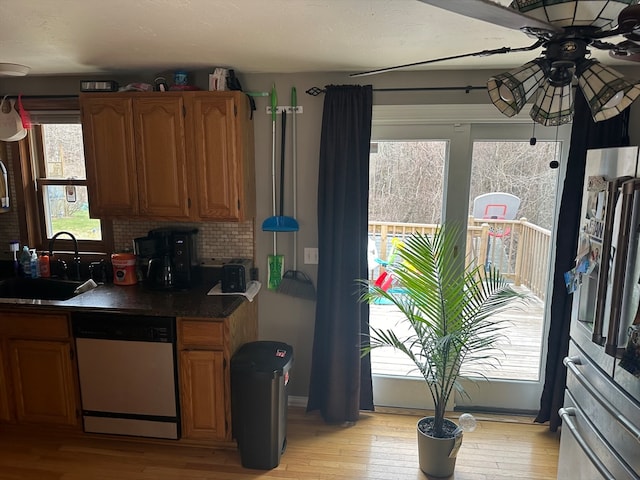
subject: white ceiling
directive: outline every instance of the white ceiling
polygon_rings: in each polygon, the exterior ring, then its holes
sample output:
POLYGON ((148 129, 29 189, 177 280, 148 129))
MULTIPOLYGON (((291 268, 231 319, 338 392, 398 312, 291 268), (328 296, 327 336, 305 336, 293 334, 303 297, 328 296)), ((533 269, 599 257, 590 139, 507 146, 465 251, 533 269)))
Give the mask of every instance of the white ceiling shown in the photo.
MULTIPOLYGON (((217 66, 231 67, 242 73, 353 72, 501 47, 524 47, 535 42, 523 33, 449 13, 416 0, 57 0, 0 0, 0 63, 16 63, 30 66, 30 75, 52 75, 206 69, 217 66)), ((441 62, 421 69, 508 68, 522 64, 539 55, 539 51, 441 62)), ((613 62, 604 51, 595 56, 607 64, 630 64, 620 60, 613 62)), ((504 6, 510 0, 498 0, 504 6)))

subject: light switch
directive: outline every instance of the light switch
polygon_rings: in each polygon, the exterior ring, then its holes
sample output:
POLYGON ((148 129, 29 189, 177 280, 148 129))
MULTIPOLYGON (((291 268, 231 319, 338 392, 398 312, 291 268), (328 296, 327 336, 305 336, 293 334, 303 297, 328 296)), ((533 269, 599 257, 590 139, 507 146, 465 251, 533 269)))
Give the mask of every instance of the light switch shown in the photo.
POLYGON ((304 263, 307 264, 318 264, 318 248, 304 248, 304 263))

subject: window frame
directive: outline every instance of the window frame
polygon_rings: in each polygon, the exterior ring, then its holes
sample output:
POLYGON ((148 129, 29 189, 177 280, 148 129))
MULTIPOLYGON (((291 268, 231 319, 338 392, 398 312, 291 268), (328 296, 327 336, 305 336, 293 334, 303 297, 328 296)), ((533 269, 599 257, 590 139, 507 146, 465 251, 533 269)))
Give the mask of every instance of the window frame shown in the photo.
MULTIPOLYGON (((27 244, 38 250, 48 251, 50 240, 47 235, 42 185, 69 185, 70 183, 88 188, 86 180, 48 179, 37 174, 45 171, 44 158, 44 149, 42 141, 42 128, 38 123, 43 119, 56 119, 52 123, 68 123, 65 118, 80 117, 78 96, 60 98, 23 98, 23 106, 31 115, 34 122, 26 137, 18 142, 11 142, 11 151, 14 162, 14 171, 21 173, 16 176, 16 188, 17 200, 16 205, 24 205, 24 209, 18 209, 20 237, 26 240, 27 244)), ((90 253, 98 257, 113 253, 113 229, 111 220, 100 219, 102 240, 78 240, 78 251, 84 254, 90 253)), ((73 242, 67 236, 56 238, 55 252, 74 252, 73 242)))

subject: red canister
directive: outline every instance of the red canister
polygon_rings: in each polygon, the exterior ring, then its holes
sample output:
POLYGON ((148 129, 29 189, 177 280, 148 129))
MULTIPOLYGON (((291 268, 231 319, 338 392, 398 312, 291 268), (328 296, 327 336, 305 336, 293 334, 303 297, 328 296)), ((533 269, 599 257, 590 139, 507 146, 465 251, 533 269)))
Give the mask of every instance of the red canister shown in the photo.
POLYGON ((137 283, 136 268, 136 257, 134 254, 126 253, 116 253, 111 255, 111 261, 113 268, 113 281, 115 285, 133 285, 137 283))

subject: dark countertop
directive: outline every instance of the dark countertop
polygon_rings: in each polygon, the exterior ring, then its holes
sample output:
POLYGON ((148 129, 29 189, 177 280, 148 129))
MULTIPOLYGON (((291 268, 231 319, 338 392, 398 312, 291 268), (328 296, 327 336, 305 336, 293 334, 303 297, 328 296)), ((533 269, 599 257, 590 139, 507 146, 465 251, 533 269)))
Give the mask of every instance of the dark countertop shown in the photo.
POLYGON ((247 299, 241 295, 205 295, 214 284, 208 284, 194 287, 187 291, 166 291, 152 290, 141 284, 130 286, 121 286, 110 284, 101 284, 96 288, 65 301, 35 300, 8 298, 0 298, 0 308, 27 307, 35 307, 52 309, 58 308, 68 311, 91 311, 183 317, 223 318, 228 316, 247 299))

